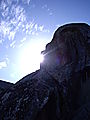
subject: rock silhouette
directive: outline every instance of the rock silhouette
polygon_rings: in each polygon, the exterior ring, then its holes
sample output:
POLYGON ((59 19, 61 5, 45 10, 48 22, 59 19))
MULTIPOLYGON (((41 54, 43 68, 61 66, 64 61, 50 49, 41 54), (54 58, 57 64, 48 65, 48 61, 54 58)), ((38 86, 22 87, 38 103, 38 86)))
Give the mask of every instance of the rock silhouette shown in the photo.
POLYGON ((11 87, 15 84, 11 83, 0 80, 0 99, 4 93, 11 87))
POLYGON ((69 24, 59 27, 54 34, 52 41, 46 45, 46 50, 41 52, 44 56, 44 61, 40 66, 40 70, 38 70, 26 76, 19 81, 4 92, 2 96, 0 98, 0 120, 90 120, 90 26, 84 23, 71 23, 73 24, 69 24))

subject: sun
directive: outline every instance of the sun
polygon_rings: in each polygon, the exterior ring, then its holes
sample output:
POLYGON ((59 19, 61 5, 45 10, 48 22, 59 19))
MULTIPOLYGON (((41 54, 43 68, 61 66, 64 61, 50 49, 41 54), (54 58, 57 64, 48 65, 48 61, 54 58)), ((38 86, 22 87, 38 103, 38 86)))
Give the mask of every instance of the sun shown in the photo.
POLYGON ((35 71, 40 68, 40 62, 41 64, 44 60, 44 57, 41 53, 42 50, 44 50, 44 45, 43 45, 39 43, 34 43, 26 45, 26 47, 24 47, 23 51, 22 49, 22 54, 20 56, 19 64, 20 63, 19 65, 20 67, 19 66, 21 74, 23 74, 23 76, 35 71))
POLYGON ((39 58, 41 60, 39 60, 41 64, 44 60, 44 56, 40 53, 39 58))

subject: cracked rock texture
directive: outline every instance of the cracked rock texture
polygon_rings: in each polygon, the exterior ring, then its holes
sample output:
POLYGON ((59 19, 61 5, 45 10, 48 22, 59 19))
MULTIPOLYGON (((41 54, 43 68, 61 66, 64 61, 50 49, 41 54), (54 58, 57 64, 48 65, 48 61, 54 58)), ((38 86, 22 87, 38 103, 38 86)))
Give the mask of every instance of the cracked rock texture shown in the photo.
POLYGON ((90 26, 84 23, 71 23, 73 24, 69 24, 59 27, 54 34, 52 41, 46 45, 46 50, 41 52, 44 56, 44 61, 40 66, 40 70, 38 70, 26 76, 12 86, 4 92, 2 94, 0 97, 0 120, 90 120, 90 26))

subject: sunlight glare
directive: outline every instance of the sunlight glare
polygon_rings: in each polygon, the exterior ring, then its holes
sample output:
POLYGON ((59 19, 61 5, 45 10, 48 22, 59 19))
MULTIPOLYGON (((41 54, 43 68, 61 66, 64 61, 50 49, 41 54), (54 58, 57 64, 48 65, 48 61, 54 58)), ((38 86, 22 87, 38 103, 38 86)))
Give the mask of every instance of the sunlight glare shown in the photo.
POLYGON ((23 50, 21 56, 20 54, 21 58, 20 56, 20 63, 19 61, 20 65, 20 72, 24 75, 26 75, 30 73, 35 71, 36 70, 40 68, 40 62, 41 64, 44 60, 44 57, 41 53, 42 49, 43 51, 45 47, 44 48, 44 44, 42 47, 40 43, 38 44, 34 44, 36 43, 32 44, 28 44, 23 50))
POLYGON ((41 53, 40 55, 40 62, 41 64, 44 60, 44 57, 41 53))

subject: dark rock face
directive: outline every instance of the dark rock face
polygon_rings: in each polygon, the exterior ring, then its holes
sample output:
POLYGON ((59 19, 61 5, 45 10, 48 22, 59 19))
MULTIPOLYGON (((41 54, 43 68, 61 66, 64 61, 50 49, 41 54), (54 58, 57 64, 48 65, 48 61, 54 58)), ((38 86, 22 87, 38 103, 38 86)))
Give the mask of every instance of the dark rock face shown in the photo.
POLYGON ((8 82, 0 80, 0 89, 7 89, 15 84, 8 82))
POLYGON ((8 89, 14 85, 15 84, 11 83, 0 80, 0 99, 1 97, 8 89))
POLYGON ((41 53, 43 54, 45 59, 41 66, 40 70, 37 71, 23 78, 19 81, 12 87, 5 92, 0 98, 0 120, 90 120, 90 26, 86 24, 82 23, 77 23, 73 24, 70 24, 62 26, 56 30, 56 31, 51 42, 46 46, 46 50, 41 53))

